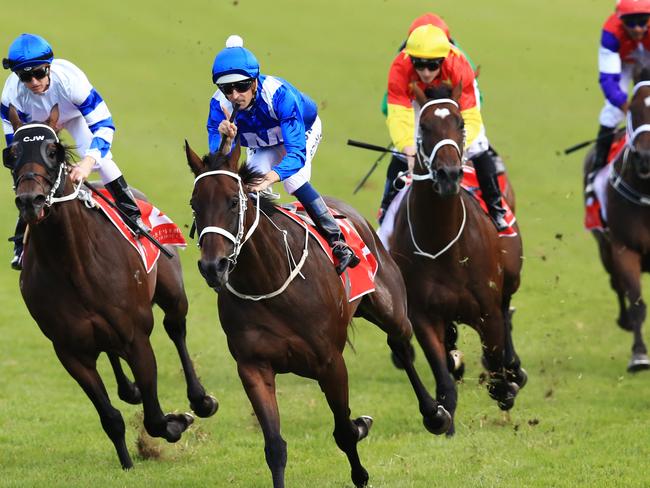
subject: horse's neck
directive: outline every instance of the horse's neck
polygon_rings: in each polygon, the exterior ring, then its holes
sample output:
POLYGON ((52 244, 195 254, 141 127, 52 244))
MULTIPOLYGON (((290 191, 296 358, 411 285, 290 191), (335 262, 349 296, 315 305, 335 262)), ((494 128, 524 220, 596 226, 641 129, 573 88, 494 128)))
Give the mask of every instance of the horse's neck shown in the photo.
POLYGON ((462 188, 458 195, 443 198, 434 191, 429 181, 414 182, 411 192, 410 211, 409 210, 411 224, 416 231, 418 245, 426 244, 429 249, 443 246, 456 237, 462 224, 463 219, 462 188))
MULTIPOLYGON (((288 274, 287 270, 287 254, 283 234, 269 220, 265 215, 260 214, 258 226, 247 241, 243 244, 234 269, 231 273, 229 281, 236 289, 249 292, 253 294, 270 292, 279 287, 288 274)), ((255 221, 256 205, 250 204, 247 210, 245 224, 246 234, 255 221)), ((296 247, 292 246, 296 260, 300 260, 300 254, 296 255, 296 247)), ((287 226, 283 225, 278 225, 282 230, 287 226)), ((287 229, 290 235, 291 231, 287 229)))

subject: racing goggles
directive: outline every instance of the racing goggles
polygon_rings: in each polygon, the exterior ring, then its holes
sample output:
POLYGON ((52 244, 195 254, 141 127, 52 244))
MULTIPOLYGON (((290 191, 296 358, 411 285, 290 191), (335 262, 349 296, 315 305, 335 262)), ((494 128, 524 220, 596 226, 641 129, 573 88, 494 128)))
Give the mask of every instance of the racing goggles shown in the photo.
POLYGON ((641 14, 637 15, 629 15, 621 17, 621 21, 623 22, 626 27, 631 28, 642 27, 646 27, 650 19, 650 15, 646 14, 641 14))
POLYGON ((228 96, 232 94, 235 90, 239 93, 243 93, 249 90, 254 82, 253 78, 229 83, 218 84, 218 87, 223 94, 228 96))
POLYGON ((50 67, 48 64, 47 66, 43 66, 38 68, 26 70, 20 70, 16 72, 17 75, 22 82, 29 82, 33 78, 40 80, 44 78, 49 75, 50 67))
POLYGON ((439 69, 445 58, 428 59, 411 57, 411 61, 413 65, 416 70, 424 70, 425 68, 430 71, 434 71, 439 69))

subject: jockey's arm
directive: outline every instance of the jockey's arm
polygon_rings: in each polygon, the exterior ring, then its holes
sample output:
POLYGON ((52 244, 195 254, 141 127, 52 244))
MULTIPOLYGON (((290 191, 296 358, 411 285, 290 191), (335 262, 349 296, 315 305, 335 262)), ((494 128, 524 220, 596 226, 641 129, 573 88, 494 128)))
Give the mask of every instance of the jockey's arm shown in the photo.
POLYGON ((627 100, 627 95, 620 87, 622 64, 619 52, 620 44, 617 38, 609 31, 603 29, 598 57, 599 71, 599 83, 606 99, 613 105, 619 108, 623 107, 627 100))

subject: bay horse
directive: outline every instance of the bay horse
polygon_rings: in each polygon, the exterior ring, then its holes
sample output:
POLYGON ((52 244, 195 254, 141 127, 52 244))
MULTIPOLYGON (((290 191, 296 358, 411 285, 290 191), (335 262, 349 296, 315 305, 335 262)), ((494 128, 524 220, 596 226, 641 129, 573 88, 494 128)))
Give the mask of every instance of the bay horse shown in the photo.
POLYGON ((148 274, 140 256, 99 211, 89 211, 74 195, 75 191, 66 173, 71 151, 60 143, 56 131, 59 113, 55 104, 46 123, 22 124, 14 107, 10 107, 9 117, 15 130, 13 142, 5 151, 3 161, 12 171, 17 206, 21 216, 29 225, 29 236, 24 251, 20 287, 25 304, 44 335, 49 338, 62 365, 78 383, 96 408, 103 428, 114 446, 123 470, 133 466, 125 441, 125 424, 120 411, 113 407, 96 366, 99 353, 106 352, 116 376, 119 398, 131 404, 143 403, 145 428, 150 435, 175 443, 194 420, 190 414, 163 414, 157 395, 156 362, 149 338, 153 325, 152 301, 163 309, 165 330, 177 348, 185 374, 188 398, 195 413, 202 417, 212 416, 218 408, 217 400, 207 395, 196 374, 186 347, 186 316, 188 307, 177 250, 170 248, 174 259, 161 258, 148 274), (125 375, 120 362, 121 357, 130 367, 136 383, 125 375))
POLYGON ((186 159, 196 178, 191 199, 201 254, 198 267, 207 284, 217 292, 219 317, 241 380, 263 432, 265 443, 265 458, 272 475, 274 488, 283 488, 288 446, 280 433, 280 419, 275 389, 275 375, 289 372, 318 381, 334 417, 334 438, 337 445, 348 457, 354 486, 366 486, 369 477, 358 456, 357 443, 366 437, 372 424, 371 417, 350 418, 348 375, 342 352, 348 338, 347 329, 353 316, 364 317, 387 333, 387 342, 394 354, 402 361, 416 396, 426 429, 435 434, 446 433, 451 419, 447 411, 429 395, 418 376, 409 351, 412 330, 407 314, 405 289, 397 268, 366 220, 351 207, 335 199, 327 199, 327 204, 337 213, 347 216, 379 263, 379 268, 375 277, 375 291, 349 302, 342 282, 330 260, 306 231, 270 203, 247 192, 246 188, 262 177, 245 166, 238 168, 239 144, 228 156, 218 152, 201 158, 192 150, 186 140, 186 159))
POLYGON ((462 89, 460 84, 452 88, 445 86, 423 92, 415 85, 414 92, 421 108, 417 130, 417 153, 412 185, 403 199, 397 212, 394 230, 389 242, 390 251, 403 276, 408 294, 409 316, 416 336, 435 376, 438 400, 452 416, 452 424, 447 435, 454 435, 453 417, 457 403, 455 384, 451 374, 457 361, 451 355, 457 335, 456 323, 468 324, 478 332, 482 345, 482 361, 489 373, 486 389, 502 410, 511 409, 519 389, 527 382, 527 375, 513 346, 510 301, 519 286, 522 263, 522 243, 518 228, 516 236, 500 238, 488 215, 482 210, 474 197, 461 188, 464 135, 464 125, 458 103, 462 89))
MULTIPOLYGON (((598 245, 601 261, 610 278, 610 285, 616 294, 619 307, 617 323, 622 329, 633 333, 632 354, 626 370, 633 372, 650 369, 650 361, 642 334, 642 327, 646 317, 646 305, 641 293, 641 273, 650 271, 650 108, 648 102, 650 98, 650 68, 642 66, 635 70, 633 95, 630 101, 627 119, 627 139, 625 147, 610 165, 606 198, 607 228, 603 231, 592 231, 598 245)), ((595 151, 591 151, 585 159, 583 185, 585 185, 594 162, 595 151)))

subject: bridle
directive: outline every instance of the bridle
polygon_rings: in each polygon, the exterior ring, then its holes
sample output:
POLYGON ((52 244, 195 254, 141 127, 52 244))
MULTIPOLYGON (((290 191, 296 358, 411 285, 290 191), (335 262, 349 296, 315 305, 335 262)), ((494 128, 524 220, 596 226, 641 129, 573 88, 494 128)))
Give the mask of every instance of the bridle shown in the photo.
MULTIPOLYGON (((432 180, 435 185, 438 179, 437 172, 434 171, 433 164, 438 151, 445 146, 451 146, 455 148, 462 161, 462 152, 457 143, 452 139, 443 139, 434 145, 430 154, 428 155, 424 152, 422 137, 418 126, 416 139, 417 151, 417 162, 424 168, 428 170, 428 174, 424 175, 411 175, 414 181, 432 180)), ((462 196, 460 199, 463 212, 462 221, 457 235, 445 246, 441 250, 434 254, 427 253, 420 248, 416 241, 413 228, 410 217, 410 199, 411 191, 409 190, 406 203, 407 209, 407 220, 409 228, 411 240, 416 250, 413 254, 418 255, 434 260, 443 254, 455 244, 460 238, 464 230, 466 223, 466 208, 462 196)), ((459 108, 457 102, 451 99, 437 99, 429 101, 423 105, 419 112, 419 119, 425 110, 433 105, 447 103, 459 108)))
MULTIPOLYGON (((254 222, 244 236, 245 216, 247 208, 247 197, 241 177, 236 173, 225 170, 213 170, 201 174, 195 178, 194 187, 200 179, 207 176, 220 175, 227 175, 237 180, 238 184, 239 208, 237 236, 220 226, 207 226, 200 230, 197 245, 201 248, 201 240, 204 235, 210 233, 215 233, 223 236, 233 243, 233 252, 226 258, 229 263, 229 272, 233 270, 237 263, 237 259, 241 251, 242 246, 249 240, 258 227, 260 215, 260 209, 259 192, 255 192, 256 200, 256 214, 254 222)), ((281 287, 272 292, 258 295, 251 295, 238 292, 227 281, 226 289, 239 298, 254 301, 258 301, 271 298, 280 295, 299 274, 308 256, 309 230, 307 226, 303 225, 305 232, 305 239, 301 259, 296 263, 291 252, 287 239, 287 231, 279 229, 282 233, 289 260, 289 266, 294 265, 293 269, 281 287)), ((264 214, 271 223, 277 228, 270 218, 264 214)))
MULTIPOLYGON (((416 145, 417 149, 416 160, 422 167, 428 170, 428 174, 424 175, 413 174, 412 177, 414 181, 432 180, 435 184, 439 178, 433 168, 433 164, 438 151, 445 146, 451 146, 455 148, 462 161, 462 152, 457 143, 451 139, 442 139, 433 147, 431 153, 427 155, 424 149, 420 129, 418 126, 416 137, 416 145)), ((430 100, 422 106, 419 112, 418 120, 421 119, 422 115, 427 108, 437 104, 451 104, 458 109, 459 107, 456 101, 452 99, 440 99, 430 100)))

